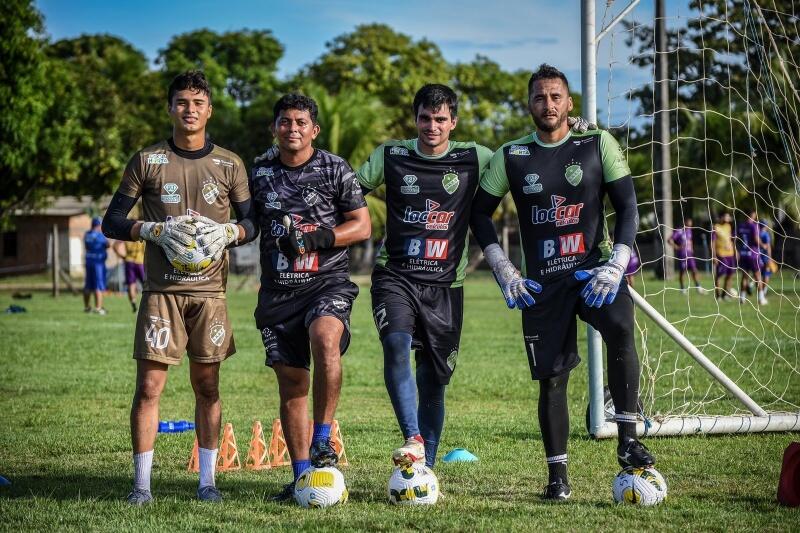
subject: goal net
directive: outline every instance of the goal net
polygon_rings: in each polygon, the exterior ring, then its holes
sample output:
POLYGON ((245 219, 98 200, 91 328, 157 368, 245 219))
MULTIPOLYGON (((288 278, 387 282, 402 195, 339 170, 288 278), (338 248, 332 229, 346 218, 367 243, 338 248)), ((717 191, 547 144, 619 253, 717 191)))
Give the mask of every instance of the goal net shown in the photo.
MULTIPOLYGON (((637 307, 638 348, 641 362, 642 434, 662 434, 800 430, 800 202, 800 66, 800 2, 772 0, 692 1, 687 4, 666 3, 666 45, 656 53, 653 11, 649 6, 636 9, 603 40, 597 65, 607 67, 606 98, 599 100, 598 120, 615 134, 626 152, 636 186, 641 222, 636 245, 641 265, 629 279, 646 303, 637 307), (657 53, 667 60, 668 102, 665 113, 659 114, 657 53), (659 135, 657 116, 668 116, 669 138, 659 135), (739 264, 724 265, 732 245, 739 264), (668 166, 661 165, 664 146, 669 152, 668 166), (669 180, 671 195, 665 193, 661 180, 669 180), (755 227, 762 249, 750 238, 755 227)), ((620 11, 622 2, 608 2, 605 11, 598 6, 598 25, 620 11)), ((617 434, 610 412, 603 427, 592 432, 598 438, 617 434)))

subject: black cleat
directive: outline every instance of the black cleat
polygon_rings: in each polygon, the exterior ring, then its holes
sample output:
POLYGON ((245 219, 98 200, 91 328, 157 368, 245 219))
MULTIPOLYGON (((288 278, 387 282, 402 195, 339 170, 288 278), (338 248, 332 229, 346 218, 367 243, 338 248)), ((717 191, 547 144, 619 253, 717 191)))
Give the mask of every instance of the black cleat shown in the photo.
POLYGON ((655 459, 646 446, 636 439, 630 439, 619 445, 617 450, 618 462, 623 469, 630 468, 642 468, 651 466, 655 464, 655 459))
POLYGON ((555 502, 563 502, 569 499, 571 495, 571 489, 568 484, 556 481, 548 484, 544 489, 542 496, 542 499, 555 502))
POLYGON ((294 501, 295 482, 293 481, 283 486, 282 490, 278 493, 270 498, 270 502, 271 501, 278 503, 286 503, 294 501))
POLYGON ((338 456, 329 438, 312 443, 310 450, 310 461, 313 466, 317 468, 328 467, 336 467, 338 463, 338 456))

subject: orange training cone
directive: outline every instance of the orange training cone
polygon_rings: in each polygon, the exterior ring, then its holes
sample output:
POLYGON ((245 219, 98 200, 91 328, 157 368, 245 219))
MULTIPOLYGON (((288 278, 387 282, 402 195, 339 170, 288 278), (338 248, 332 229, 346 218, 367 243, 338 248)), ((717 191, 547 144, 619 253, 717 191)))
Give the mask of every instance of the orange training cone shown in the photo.
POLYGON ((271 439, 269 449, 269 456, 271 459, 271 466, 274 467, 290 465, 291 464, 291 460, 285 438, 283 433, 280 419, 275 419, 273 422, 271 439))
POLYGON ((779 483, 777 498, 782 505, 793 507, 800 506, 800 442, 793 442, 785 449, 779 483))
POLYGON ((253 422, 252 434, 245 466, 249 470, 259 470, 271 468, 269 457, 269 450, 264 439, 263 430, 261 422, 257 420, 253 422))
POLYGON ((216 470, 221 472, 241 469, 241 464, 239 459, 238 450, 233 430, 232 423, 225 423, 222 440, 219 451, 219 455, 216 470))
POLYGON ((197 436, 194 441, 193 449, 190 456, 187 467, 187 471, 192 472, 199 472, 199 446, 197 436))

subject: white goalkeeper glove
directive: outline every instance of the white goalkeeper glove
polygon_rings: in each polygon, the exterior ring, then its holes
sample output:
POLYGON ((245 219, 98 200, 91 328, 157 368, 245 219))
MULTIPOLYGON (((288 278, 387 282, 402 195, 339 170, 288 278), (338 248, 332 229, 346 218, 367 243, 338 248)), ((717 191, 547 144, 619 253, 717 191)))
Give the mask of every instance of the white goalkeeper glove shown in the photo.
POLYGON ((630 260, 631 250, 626 244, 615 244, 612 250, 612 255, 608 262, 592 269, 578 271, 574 273, 575 278, 580 281, 589 280, 580 293, 585 300, 586 306, 599 308, 604 304, 610 304, 614 301, 626 269, 630 260))
POLYGON ((212 257, 213 262, 220 259, 226 248, 230 245, 237 242, 239 230, 237 225, 232 223, 218 223, 209 218, 202 216, 195 216, 194 220, 201 224, 197 228, 196 240, 199 246, 205 249, 207 254, 212 257))
POLYGON ((592 123, 581 117, 568 117, 567 122, 569 127, 571 128, 572 132, 582 134, 589 130, 593 130, 598 129, 596 124, 592 123))
POLYGON ((205 267, 199 266, 189 266, 197 264, 196 260, 198 253, 195 239, 197 228, 192 222, 192 217, 187 215, 171 218, 164 222, 143 222, 140 231, 140 237, 144 240, 153 242, 161 248, 170 263, 177 269, 184 272, 189 271, 196 271, 205 267))
POLYGON ((484 251, 485 258, 492 270, 497 282, 500 287, 509 309, 517 308, 522 309, 533 306, 535 302, 529 291, 540 294, 543 288, 537 282, 522 277, 520 273, 507 257, 498 244, 490 244, 484 251))
POLYGON ((262 161, 267 161, 267 162, 271 161, 275 159, 280 155, 279 151, 279 147, 276 143, 269 148, 262 154, 254 158, 254 163, 258 163, 262 161))

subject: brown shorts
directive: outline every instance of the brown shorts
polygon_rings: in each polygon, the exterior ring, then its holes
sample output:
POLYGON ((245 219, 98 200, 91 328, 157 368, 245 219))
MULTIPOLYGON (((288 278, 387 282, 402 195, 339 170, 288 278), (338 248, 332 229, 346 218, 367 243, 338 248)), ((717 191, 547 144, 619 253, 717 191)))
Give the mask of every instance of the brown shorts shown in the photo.
POLYGON ((236 352, 225 298, 208 298, 157 292, 145 292, 142 296, 137 319, 134 342, 134 358, 156 361, 172 365, 180 364, 185 351, 192 361, 202 363, 216 363, 224 360, 236 352))

